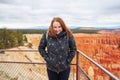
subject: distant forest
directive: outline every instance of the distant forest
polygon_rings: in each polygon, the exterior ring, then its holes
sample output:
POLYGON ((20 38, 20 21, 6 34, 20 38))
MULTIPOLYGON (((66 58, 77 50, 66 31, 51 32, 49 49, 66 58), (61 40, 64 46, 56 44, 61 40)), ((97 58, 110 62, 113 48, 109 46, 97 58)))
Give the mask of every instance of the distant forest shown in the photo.
MULTIPOLYGON (((3 28, 5 29, 0 29, 0 49, 4 49, 14 47, 23 45, 25 41, 26 42, 27 41, 26 36, 23 35, 26 34, 41 34, 45 32, 46 31, 48 30, 41 30, 27 29, 9 29, 3 28)), ((97 33, 98 30, 84 30, 72 29, 72 32, 75 33, 85 33, 90 34, 97 33)))
MULTIPOLYGON (((48 30, 44 29, 39 29, 41 30, 37 29, 15 29, 15 31, 20 32, 24 34, 41 34, 45 32, 46 31, 48 30)), ((95 34, 100 30, 86 30, 76 29, 72 29, 70 30, 74 33, 82 33, 91 34, 95 34)))

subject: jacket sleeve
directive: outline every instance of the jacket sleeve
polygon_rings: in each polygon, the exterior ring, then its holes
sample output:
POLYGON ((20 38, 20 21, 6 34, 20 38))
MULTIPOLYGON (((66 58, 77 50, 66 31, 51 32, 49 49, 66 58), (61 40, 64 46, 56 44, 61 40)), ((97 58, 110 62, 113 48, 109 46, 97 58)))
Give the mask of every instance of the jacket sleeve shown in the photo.
POLYGON ((46 62, 47 57, 48 59, 47 53, 45 47, 46 49, 47 44, 46 33, 43 34, 38 47, 38 50, 41 55, 44 59, 46 62))
POLYGON ((72 60, 75 55, 77 49, 76 48, 76 44, 74 38, 74 36, 70 37, 68 41, 69 41, 69 51, 67 59, 68 64, 69 62, 70 64, 72 60))

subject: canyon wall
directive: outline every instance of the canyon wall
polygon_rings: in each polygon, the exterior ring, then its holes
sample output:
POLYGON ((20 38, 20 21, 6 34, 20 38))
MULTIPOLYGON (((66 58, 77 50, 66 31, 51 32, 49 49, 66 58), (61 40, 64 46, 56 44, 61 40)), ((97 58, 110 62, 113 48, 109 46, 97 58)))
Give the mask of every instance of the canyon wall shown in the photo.
MULTIPOLYGON (((116 33, 118 34, 112 33, 103 33, 105 34, 101 33, 103 34, 75 34, 76 43, 77 47, 77 49, 83 52, 88 56, 101 65, 109 71, 113 73, 115 75, 120 78, 120 73, 119 75, 120 71, 120 34, 116 33)), ((82 57, 80 57, 80 64, 85 71, 89 74, 90 72, 95 76, 91 77, 95 79, 93 80, 110 80, 109 76, 108 76, 99 69, 92 64, 84 58, 82 57), (92 70, 91 68, 92 66, 92 70)))

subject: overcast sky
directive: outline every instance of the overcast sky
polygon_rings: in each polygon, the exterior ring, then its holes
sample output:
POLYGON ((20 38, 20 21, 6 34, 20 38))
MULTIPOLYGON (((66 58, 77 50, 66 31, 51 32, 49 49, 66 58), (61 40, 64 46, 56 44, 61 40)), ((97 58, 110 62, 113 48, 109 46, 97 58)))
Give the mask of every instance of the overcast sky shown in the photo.
POLYGON ((37 26, 44 26, 48 27, 53 17, 61 17, 65 22, 67 26, 72 27, 70 26, 85 27, 105 27, 107 28, 116 27, 120 28, 120 0, 0 0, 0 28, 6 27, 9 28, 29 28, 37 26))

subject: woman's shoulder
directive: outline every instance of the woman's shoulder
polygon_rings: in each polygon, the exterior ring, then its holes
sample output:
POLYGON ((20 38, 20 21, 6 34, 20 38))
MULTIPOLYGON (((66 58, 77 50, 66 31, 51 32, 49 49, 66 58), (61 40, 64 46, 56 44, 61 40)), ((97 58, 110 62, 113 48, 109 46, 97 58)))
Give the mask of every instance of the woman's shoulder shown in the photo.
POLYGON ((70 35, 68 39, 69 41, 74 40, 74 38, 73 33, 71 36, 70 35))

